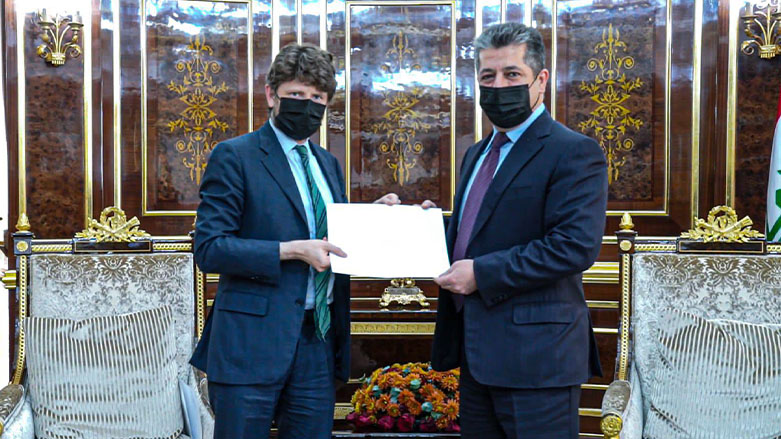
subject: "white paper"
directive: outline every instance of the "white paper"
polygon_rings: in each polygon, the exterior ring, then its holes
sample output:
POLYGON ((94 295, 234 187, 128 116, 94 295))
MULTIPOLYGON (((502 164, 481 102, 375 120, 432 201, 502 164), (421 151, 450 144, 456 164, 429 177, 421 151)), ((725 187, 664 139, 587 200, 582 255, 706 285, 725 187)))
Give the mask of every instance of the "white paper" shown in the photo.
POLYGON ((332 272, 356 276, 380 278, 399 278, 403 277, 426 278, 434 278, 448 270, 450 266, 448 257, 442 211, 438 208, 423 209, 417 206, 370 204, 327 204, 328 240, 346 253, 347 257, 343 258, 330 254, 332 272))

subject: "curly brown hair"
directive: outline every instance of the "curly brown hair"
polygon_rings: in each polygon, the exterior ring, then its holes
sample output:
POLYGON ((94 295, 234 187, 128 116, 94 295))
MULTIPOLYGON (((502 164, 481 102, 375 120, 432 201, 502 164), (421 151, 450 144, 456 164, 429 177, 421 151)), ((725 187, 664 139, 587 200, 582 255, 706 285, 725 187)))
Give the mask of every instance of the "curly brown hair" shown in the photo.
POLYGON ((313 86, 321 92, 327 93, 329 101, 333 96, 336 88, 335 71, 333 63, 334 55, 311 44, 290 44, 281 49, 273 61, 267 76, 267 83, 275 93, 281 83, 297 80, 305 84, 313 86))

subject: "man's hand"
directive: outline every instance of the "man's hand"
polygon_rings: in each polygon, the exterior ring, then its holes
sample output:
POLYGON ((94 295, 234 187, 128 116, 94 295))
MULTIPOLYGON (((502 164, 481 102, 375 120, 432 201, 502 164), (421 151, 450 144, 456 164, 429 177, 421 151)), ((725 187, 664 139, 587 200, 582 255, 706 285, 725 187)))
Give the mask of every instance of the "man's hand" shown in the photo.
POLYGON ((420 205, 423 209, 436 208, 437 206, 435 203, 428 199, 424 201, 420 205))
POLYGON ((435 279, 434 280, 439 286, 455 294, 468 295, 472 294, 477 288, 473 266, 473 260, 469 259, 465 259, 454 262, 450 269, 435 279))
POLYGON ((393 193, 389 193, 373 202, 373 204, 383 204, 391 206, 396 205, 401 203, 400 199, 397 194, 393 193))
POLYGON ((324 271, 331 267, 330 258, 330 252, 341 257, 347 257, 346 253, 338 247, 330 243, 325 239, 321 240, 304 240, 284 242, 280 242, 280 260, 290 260, 295 259, 304 261, 319 272, 324 271))

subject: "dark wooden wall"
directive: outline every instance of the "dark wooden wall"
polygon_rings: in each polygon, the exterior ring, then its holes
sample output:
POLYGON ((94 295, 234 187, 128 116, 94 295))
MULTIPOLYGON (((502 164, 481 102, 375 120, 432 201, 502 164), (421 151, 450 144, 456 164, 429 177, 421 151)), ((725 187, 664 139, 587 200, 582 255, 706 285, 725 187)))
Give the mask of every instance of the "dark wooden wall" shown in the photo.
MULTIPOLYGON (((47 10, 51 14, 80 12, 85 19, 84 54, 55 68, 35 54, 41 41, 35 1, 5 0, 3 7, 9 174, 10 225, 25 213, 37 238, 68 238, 105 207, 116 204, 141 220, 142 228, 155 235, 182 235, 191 230, 201 174, 215 143, 260 127, 268 116, 262 88, 273 54, 288 42, 302 41, 320 45, 337 55, 339 87, 317 141, 334 153, 345 168, 351 201, 370 201, 386 191, 398 192, 407 203, 430 198, 449 211, 464 151, 490 128, 475 102, 473 37, 485 26, 507 20, 532 24, 542 31, 548 49, 547 66, 553 72, 545 104, 559 122, 599 139, 611 163, 610 201, 604 245, 598 263, 585 275, 585 289, 597 333, 605 375, 585 385, 581 406, 583 437, 596 437, 601 396, 613 376, 618 316, 618 269, 614 233, 621 213, 630 211, 641 236, 676 236, 715 205, 729 204, 764 228, 766 182, 781 74, 781 56, 768 60, 739 52, 745 37, 738 21, 746 6, 725 0, 485 0, 404 2, 300 0, 178 2, 174 0, 86 0, 63 3, 63 10, 47 10), (199 79, 187 73, 192 69, 203 72, 199 79)), ((379 311, 378 300, 388 281, 355 279, 353 283, 353 379, 338 392, 340 416, 359 377, 391 362, 428 360, 434 311, 379 311)), ((435 309, 437 292, 431 280, 418 281, 435 309)), ((217 278, 210 275, 209 291, 213 299, 217 278)))

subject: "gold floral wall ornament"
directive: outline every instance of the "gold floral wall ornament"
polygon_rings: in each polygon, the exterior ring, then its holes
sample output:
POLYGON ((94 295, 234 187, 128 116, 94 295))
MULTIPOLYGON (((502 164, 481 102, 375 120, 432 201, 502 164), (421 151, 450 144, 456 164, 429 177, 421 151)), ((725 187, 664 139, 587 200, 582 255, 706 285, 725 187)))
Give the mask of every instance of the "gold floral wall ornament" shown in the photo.
POLYGON ((683 233, 680 237, 686 239, 701 240, 705 242, 746 242, 750 239, 755 238, 759 239, 764 238, 763 234, 751 228, 753 221, 747 216, 739 220, 734 209, 728 206, 715 206, 708 214, 707 221, 702 219, 696 219, 695 224, 695 228, 683 233))
POLYGON ((125 213, 122 209, 115 207, 107 207, 101 213, 100 220, 91 219, 88 227, 74 236, 78 238, 96 239, 97 242, 113 241, 114 242, 130 242, 137 239, 152 236, 139 228, 140 224, 139 220, 135 217, 128 220, 125 213))
POLYGON ((38 55, 57 68, 65 64, 67 54, 72 58, 78 58, 83 51, 79 45, 79 39, 83 26, 82 18, 77 11, 75 17, 61 16, 58 13, 51 17, 46 11, 46 9, 42 9, 37 15, 37 22, 41 26, 42 30, 40 37, 43 43, 38 46, 36 52, 38 55), (70 41, 66 37, 70 31, 70 41))
MULTIPOLYGON (((380 122, 372 123, 369 128, 375 134, 383 133, 385 138, 378 148, 382 154, 392 156, 386 159, 386 164, 393 173, 393 180, 403 186, 409 179, 411 170, 417 163, 415 156, 420 154, 423 150, 423 145, 415 139, 418 131, 428 131, 432 125, 424 121, 424 115, 415 109, 425 93, 425 88, 417 86, 406 87, 401 91, 383 91, 383 104, 390 109, 383 114, 380 122)), ((404 70, 411 71, 422 71, 421 65, 414 61, 415 51, 409 47, 408 37, 400 30, 393 38, 391 48, 385 52, 389 63, 381 65, 381 70, 386 73, 398 73, 404 70), (406 55, 411 59, 405 60, 406 55)))
POLYGON ((214 77, 222 71, 221 65, 216 61, 208 59, 214 52, 212 47, 206 44, 205 38, 199 35, 192 39, 187 49, 191 56, 190 60, 181 60, 176 63, 177 72, 184 73, 180 82, 171 81, 167 88, 180 96, 180 100, 186 104, 186 108, 179 114, 180 118, 167 122, 170 132, 182 131, 184 138, 176 141, 177 152, 187 155, 181 161, 189 171, 190 180, 199 185, 206 166, 206 156, 217 144, 214 135, 217 130, 224 132, 228 129, 229 125, 218 118, 211 105, 218 100, 219 95, 228 91, 228 87, 224 81, 217 83, 214 77))
POLYGON ((747 55, 753 55, 758 47, 760 58, 765 59, 772 59, 777 55, 781 54, 781 0, 760 0, 751 4, 747 4, 747 14, 741 17, 744 27, 744 31, 749 40, 744 41, 741 45, 741 51, 747 55))
POLYGON ((628 77, 626 71, 634 68, 636 62, 632 56, 620 54, 627 52, 627 44, 620 39, 619 29, 614 29, 612 23, 602 32, 602 41, 594 46, 594 53, 602 53, 599 57, 589 58, 587 65, 588 71, 597 72, 592 82, 581 81, 580 90, 588 92, 596 106, 590 113, 589 119, 579 123, 580 130, 584 133, 592 132, 607 156, 609 185, 618 180, 620 176, 620 168, 626 164, 625 154, 633 149, 634 140, 626 135, 629 128, 638 130, 645 122, 632 116, 625 103, 632 97, 632 92, 644 85, 642 79, 628 77))

